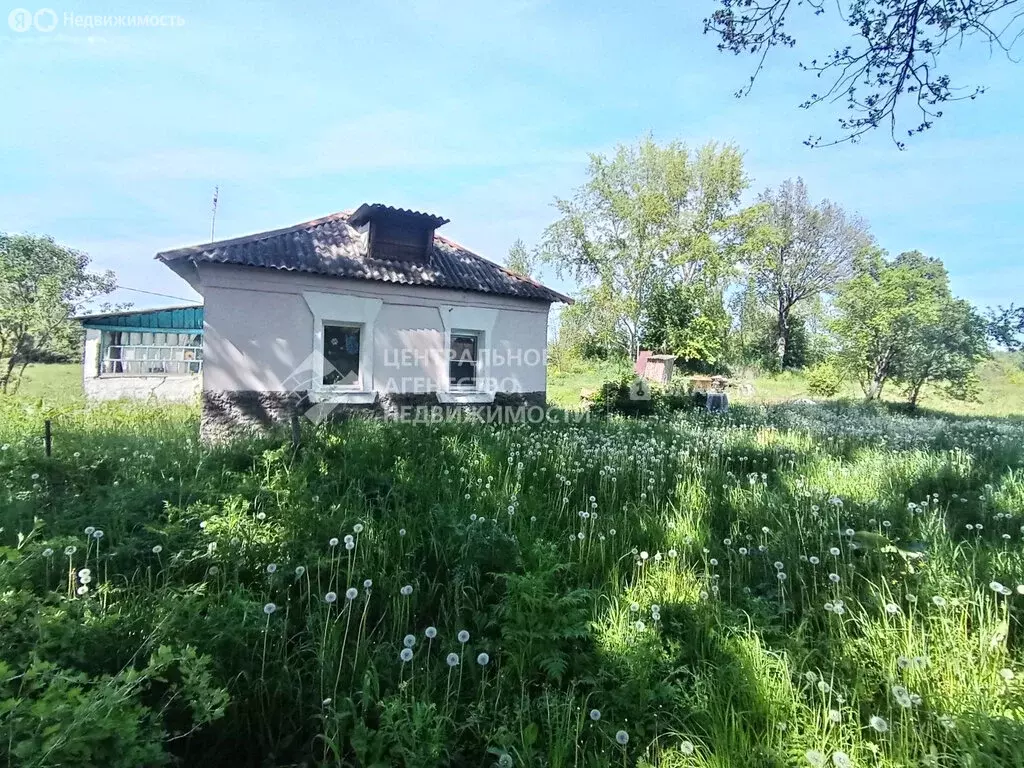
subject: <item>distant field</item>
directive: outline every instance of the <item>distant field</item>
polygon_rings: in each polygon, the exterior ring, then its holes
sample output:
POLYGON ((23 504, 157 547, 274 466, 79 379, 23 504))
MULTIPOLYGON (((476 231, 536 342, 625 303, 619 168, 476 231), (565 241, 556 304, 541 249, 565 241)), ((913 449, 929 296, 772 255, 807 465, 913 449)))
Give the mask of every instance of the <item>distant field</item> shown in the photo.
MULTIPOLYGON (((1016 359, 1008 355, 1001 355, 980 365, 981 392, 977 402, 960 402, 944 397, 937 391, 929 392, 921 399, 921 409, 971 416, 999 416, 1024 415, 1024 372, 1016 359)), ((614 377, 617 369, 614 365, 597 363, 592 365, 577 364, 566 369, 549 367, 548 398, 552 404, 567 408, 580 407, 582 390, 598 388, 602 382, 614 377)), ((734 377, 734 381, 750 383, 754 389, 748 396, 737 391, 729 395, 734 402, 761 403, 781 403, 803 398, 820 399, 809 394, 806 378, 802 373, 787 372, 776 376, 734 377)), ((860 400, 863 396, 858 387, 851 383, 836 399, 860 400)), ((891 402, 900 402, 899 392, 891 387, 884 394, 884 399, 891 402)))

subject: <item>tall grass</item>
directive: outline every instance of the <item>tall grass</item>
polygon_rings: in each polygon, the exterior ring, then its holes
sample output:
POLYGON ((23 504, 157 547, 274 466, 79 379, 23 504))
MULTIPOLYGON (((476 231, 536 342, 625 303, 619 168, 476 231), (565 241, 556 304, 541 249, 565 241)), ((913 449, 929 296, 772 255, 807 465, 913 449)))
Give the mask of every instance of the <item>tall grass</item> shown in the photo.
POLYGON ((115 406, 56 414, 54 457, 42 457, 40 412, 0 404, 0 593, 0 750, 9 765, 139 765, 175 758, 187 765, 723 766, 742 765, 1017 765, 1024 744, 1018 616, 1023 596, 1024 425, 996 420, 913 419, 857 410, 789 407, 657 420, 509 426, 354 422, 308 431, 300 450, 270 438, 208 451, 196 443, 194 410, 115 406), (48 693, 74 679, 74 707, 48 693))

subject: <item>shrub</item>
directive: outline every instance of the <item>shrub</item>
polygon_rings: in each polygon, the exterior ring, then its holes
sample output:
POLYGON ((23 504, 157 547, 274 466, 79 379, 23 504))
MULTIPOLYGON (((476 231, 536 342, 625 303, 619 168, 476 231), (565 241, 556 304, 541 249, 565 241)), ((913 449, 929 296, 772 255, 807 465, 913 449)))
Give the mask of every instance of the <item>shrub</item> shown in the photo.
POLYGON ((681 379, 665 387, 636 378, 632 373, 617 379, 605 382, 590 400, 590 411, 596 413, 617 414, 627 416, 640 416, 694 409, 704 407, 707 398, 704 394, 692 392, 688 381, 681 379))
POLYGON ((845 378, 841 370, 835 363, 827 361, 819 364, 810 369, 807 374, 808 390, 813 395, 821 397, 834 397, 842 388, 845 378))

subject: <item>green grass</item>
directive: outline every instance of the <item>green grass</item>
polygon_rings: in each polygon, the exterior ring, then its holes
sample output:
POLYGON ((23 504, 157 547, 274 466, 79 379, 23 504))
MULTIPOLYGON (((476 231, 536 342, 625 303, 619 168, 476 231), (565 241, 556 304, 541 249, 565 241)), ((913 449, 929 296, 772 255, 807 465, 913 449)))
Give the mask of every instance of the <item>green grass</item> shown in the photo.
POLYGON ((80 401, 83 397, 82 366, 78 364, 34 364, 27 367, 17 394, 23 398, 33 400, 41 400, 54 404, 72 403, 80 401))
POLYGON ((1013 766, 1024 748, 1020 615, 1024 590, 1024 424, 1009 420, 915 418, 841 407, 734 408, 725 417, 696 413, 649 420, 507 426, 354 422, 307 431, 301 451, 273 438, 206 450, 196 444, 196 409, 108 403, 55 416, 55 456, 41 456, 38 410, 20 401, 0 403, 0 764, 138 766, 173 758, 186 766, 323 764, 357 766, 737 766, 850 765, 1013 766))
MULTIPOLYGON (((966 416, 1024 416, 1024 374, 1018 358, 1007 355, 998 356, 979 365, 980 392, 976 401, 960 401, 951 399, 934 390, 927 391, 919 403, 922 410, 966 416)), ((738 386, 730 392, 730 400, 742 404, 776 404, 805 399, 824 400, 809 393, 805 374, 788 371, 777 375, 736 374, 732 378, 738 386)), ((549 401, 563 408, 578 408, 582 406, 581 391, 596 389, 605 381, 615 378, 621 368, 609 363, 594 363, 577 362, 563 369, 551 365, 548 378, 549 401)), ((856 384, 850 383, 832 400, 862 401, 863 396, 856 384)), ((890 386, 883 398, 887 403, 897 404, 901 402, 900 393, 890 386)))

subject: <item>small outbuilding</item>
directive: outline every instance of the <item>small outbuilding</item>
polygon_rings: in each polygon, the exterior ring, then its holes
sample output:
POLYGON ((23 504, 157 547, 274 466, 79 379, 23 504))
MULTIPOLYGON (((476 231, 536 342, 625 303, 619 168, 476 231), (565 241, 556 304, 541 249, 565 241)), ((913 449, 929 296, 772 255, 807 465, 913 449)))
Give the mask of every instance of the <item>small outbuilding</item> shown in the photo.
POLYGON ((204 308, 198 305, 96 314, 78 318, 85 331, 83 376, 84 394, 90 400, 104 400, 125 398, 176 401, 194 401, 202 390, 204 308))

